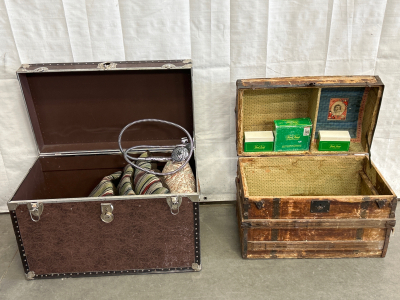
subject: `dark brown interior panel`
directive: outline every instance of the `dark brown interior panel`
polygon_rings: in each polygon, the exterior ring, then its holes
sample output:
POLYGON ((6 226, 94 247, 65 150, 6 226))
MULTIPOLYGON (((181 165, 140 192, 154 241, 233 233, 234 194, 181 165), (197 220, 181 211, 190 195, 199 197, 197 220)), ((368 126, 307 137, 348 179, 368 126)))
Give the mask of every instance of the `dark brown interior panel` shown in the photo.
MULTIPOLYGON (((118 171, 122 171, 124 166, 127 164, 121 154, 115 154, 111 155, 89 155, 40 157, 30 171, 18 189, 11 201, 24 200, 50 199, 67 198, 87 197, 100 181, 104 177, 118 171)), ((189 163, 193 171, 194 175, 196 174, 194 157, 192 157, 189 163)), ((157 163, 154 167, 161 171, 165 163, 157 163)), ((154 155, 168 156, 171 154, 163 154, 155 153, 154 155)))
MULTIPOLYGON (((193 117, 191 75, 191 69, 162 70, 126 70, 106 72, 79 71, 81 72, 19 73, 21 84, 31 119, 34 132, 41 152, 53 152, 116 149, 118 136, 124 126, 136 120, 149 118, 166 120, 183 126, 189 133, 193 135, 193 117)), ((177 128, 157 123, 145 123, 137 125, 126 131, 122 140, 134 142, 124 146, 133 146, 135 141, 142 143, 167 140, 179 141, 185 134, 177 128)))

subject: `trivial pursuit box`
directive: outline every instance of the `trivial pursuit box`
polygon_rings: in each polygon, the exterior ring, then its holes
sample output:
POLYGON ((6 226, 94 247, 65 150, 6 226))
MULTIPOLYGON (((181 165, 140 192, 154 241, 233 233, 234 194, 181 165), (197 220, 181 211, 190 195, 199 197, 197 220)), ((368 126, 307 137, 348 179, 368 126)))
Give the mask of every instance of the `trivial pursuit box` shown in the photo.
POLYGON ((308 151, 310 144, 310 140, 312 129, 312 123, 310 118, 299 118, 295 119, 275 120, 274 123, 274 132, 275 138, 274 151, 308 151))
POLYGON ((249 131, 244 133, 244 151, 247 152, 258 152, 273 151, 274 139, 273 132, 271 131, 249 131))
POLYGON ((318 146, 318 150, 321 151, 347 151, 349 150, 350 142, 350 135, 348 131, 328 130, 321 130, 319 131, 318 146))

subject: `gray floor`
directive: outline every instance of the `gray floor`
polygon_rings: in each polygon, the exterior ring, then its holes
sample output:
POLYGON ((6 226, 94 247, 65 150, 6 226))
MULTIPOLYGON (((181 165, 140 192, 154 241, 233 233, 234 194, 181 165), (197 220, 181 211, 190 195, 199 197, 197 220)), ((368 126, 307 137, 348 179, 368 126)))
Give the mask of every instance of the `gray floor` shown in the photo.
POLYGON ((0 299, 127 299, 400 299, 400 278, 398 274, 400 267, 400 236, 392 236, 387 256, 383 259, 324 259, 280 260, 243 260, 240 255, 238 234, 235 217, 235 209, 233 205, 201 205, 201 245, 203 270, 198 273, 155 275, 134 275, 87 278, 41 280, 27 281, 25 278, 9 216, 5 214, 0 215, 1 240, 0 249, 0 299))

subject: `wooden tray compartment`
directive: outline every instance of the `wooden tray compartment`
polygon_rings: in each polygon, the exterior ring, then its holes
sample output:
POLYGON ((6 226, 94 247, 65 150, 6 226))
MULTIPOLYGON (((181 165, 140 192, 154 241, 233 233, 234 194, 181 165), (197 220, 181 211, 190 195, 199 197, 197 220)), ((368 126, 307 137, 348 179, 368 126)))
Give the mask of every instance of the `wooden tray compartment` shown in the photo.
POLYGON ((317 142, 318 130, 349 130, 352 137, 348 154, 367 153, 371 144, 379 110, 383 89, 383 85, 379 79, 370 76, 363 79, 369 80, 369 85, 373 84, 377 86, 368 86, 360 83, 350 87, 329 85, 321 87, 314 87, 317 85, 293 87, 289 86, 290 78, 286 80, 288 87, 281 87, 267 86, 263 88, 249 88, 243 85, 242 81, 238 81, 237 110, 238 125, 237 130, 237 152, 239 156, 287 155, 322 154, 334 154, 338 152, 318 151, 317 142), (267 153, 257 152, 243 152, 243 137, 245 131, 256 131, 273 130, 273 121, 281 119, 302 118, 308 117, 312 120, 313 126, 310 149, 306 151, 274 152, 267 153), (348 120, 342 121, 327 120, 329 100, 336 97, 349 98, 348 120))

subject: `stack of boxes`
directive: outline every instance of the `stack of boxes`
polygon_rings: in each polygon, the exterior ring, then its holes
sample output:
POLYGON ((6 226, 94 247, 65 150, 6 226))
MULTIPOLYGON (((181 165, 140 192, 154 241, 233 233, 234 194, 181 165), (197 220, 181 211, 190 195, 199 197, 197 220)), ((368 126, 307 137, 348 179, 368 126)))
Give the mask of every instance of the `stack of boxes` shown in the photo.
MULTIPOLYGON (((261 152, 274 151, 278 152, 289 151, 309 151, 312 132, 312 122, 310 118, 296 118, 298 119, 274 120, 274 131, 249 131, 244 133, 244 152, 261 152)), ((339 131, 319 130, 318 147, 318 151, 349 151, 350 141, 350 136, 348 131, 339 131)))

